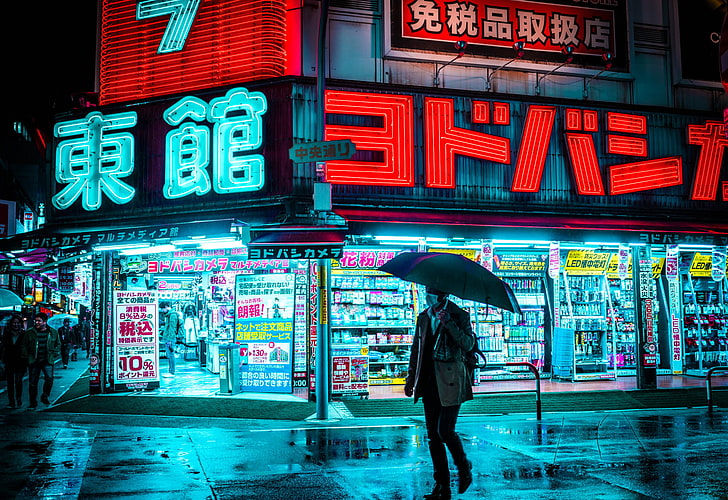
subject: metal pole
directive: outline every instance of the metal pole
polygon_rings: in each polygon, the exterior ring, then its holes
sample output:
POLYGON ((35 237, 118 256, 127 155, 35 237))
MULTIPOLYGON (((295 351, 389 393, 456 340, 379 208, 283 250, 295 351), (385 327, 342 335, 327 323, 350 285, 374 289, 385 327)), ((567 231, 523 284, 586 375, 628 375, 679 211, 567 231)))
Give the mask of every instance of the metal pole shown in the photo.
MULTIPOLYGON (((318 259, 319 293, 318 322, 316 352, 316 395, 317 419, 322 420, 328 419, 328 406, 331 390, 330 361, 330 276, 331 264, 330 259, 318 259)), ((326 69, 326 34, 329 0, 322 0, 320 10, 318 41, 317 96, 317 141, 324 141, 325 117, 324 93, 326 69)), ((322 222, 319 216, 317 224, 322 222)))

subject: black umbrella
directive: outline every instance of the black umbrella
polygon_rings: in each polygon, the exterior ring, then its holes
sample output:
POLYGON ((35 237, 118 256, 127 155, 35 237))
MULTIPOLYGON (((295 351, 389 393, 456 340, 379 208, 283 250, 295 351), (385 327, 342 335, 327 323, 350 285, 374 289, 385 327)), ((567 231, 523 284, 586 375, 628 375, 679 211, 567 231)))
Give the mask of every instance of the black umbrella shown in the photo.
POLYGON ((378 268, 401 279, 431 287, 466 300, 471 300, 483 303, 520 314, 521 310, 514 294, 509 285, 479 264, 459 254, 435 252, 404 252, 378 268))

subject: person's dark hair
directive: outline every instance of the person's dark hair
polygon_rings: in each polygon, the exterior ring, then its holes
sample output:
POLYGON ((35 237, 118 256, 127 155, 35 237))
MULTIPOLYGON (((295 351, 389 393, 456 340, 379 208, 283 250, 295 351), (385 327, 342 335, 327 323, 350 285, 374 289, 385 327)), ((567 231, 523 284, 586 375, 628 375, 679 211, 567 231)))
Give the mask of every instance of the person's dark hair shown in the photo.
POLYGON ((426 290, 427 293, 433 294, 437 296, 439 301, 445 298, 448 294, 437 289, 431 287, 427 287, 426 290))
POLYGON ((39 312, 34 315, 34 319, 39 318, 46 322, 48 321, 48 316, 47 314, 43 312, 39 312))
POLYGON ((160 309, 168 307, 170 307, 170 305, 168 301, 160 301, 159 303, 159 307, 160 309))
POLYGON ((22 328, 24 321, 24 320, 22 316, 18 314, 13 314, 9 320, 8 319, 8 324, 9 324, 15 320, 17 320, 20 324, 22 328))

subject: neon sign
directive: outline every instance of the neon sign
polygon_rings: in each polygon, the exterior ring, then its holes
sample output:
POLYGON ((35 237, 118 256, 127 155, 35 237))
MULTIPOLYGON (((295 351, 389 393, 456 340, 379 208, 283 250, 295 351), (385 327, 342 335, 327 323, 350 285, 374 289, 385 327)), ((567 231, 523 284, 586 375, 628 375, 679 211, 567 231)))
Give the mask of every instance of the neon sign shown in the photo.
MULTIPOLYGON (((254 152, 263 145, 262 116, 267 111, 267 102, 264 94, 237 88, 229 91, 225 96, 211 100, 209 104, 195 97, 183 98, 164 112, 163 117, 167 124, 178 127, 169 131, 166 137, 165 182, 162 193, 166 199, 180 198, 193 194, 204 195, 212 189, 219 194, 233 194, 260 190, 264 186, 265 173, 263 156, 254 152), (211 180, 207 170, 211 159, 213 163, 211 180), (212 131, 207 124, 192 123, 206 121, 213 124, 212 131)), ((56 182, 67 185, 52 197, 52 204, 60 210, 67 209, 80 198, 83 210, 94 211, 102 206, 103 194, 114 204, 126 204, 134 198, 135 189, 121 180, 134 172, 135 160, 135 138, 130 132, 120 132, 137 124, 137 115, 134 111, 105 115, 92 111, 86 118, 56 124, 54 134, 61 140, 56 151, 56 182)))
POLYGON ((58 183, 69 185, 52 197, 53 205, 60 209, 67 208, 81 197, 84 210, 90 211, 98 209, 101 205, 103 192, 107 195, 112 202, 119 204, 128 203, 133 197, 136 190, 119 179, 130 176, 134 169, 133 151, 134 147, 134 138, 130 133, 117 131, 136 125, 137 118, 136 113, 132 112, 121 113, 105 116, 97 112, 92 112, 84 119, 58 123, 54 129, 54 136, 64 139, 58 146, 56 153, 56 179, 58 183))
POLYGON ((182 50, 187 39, 201 0, 145 0, 138 3, 136 13, 136 19, 139 20, 162 16, 170 15, 169 22, 165 30, 157 52, 160 54, 179 51, 182 50))
POLYGON ((237 84, 248 81, 280 77, 294 70, 300 50, 293 38, 289 43, 288 30, 296 30, 300 22, 298 9, 287 10, 287 2, 283 0, 207 1, 193 0, 103 0, 101 5, 100 76, 100 102, 105 105, 237 84))
MULTIPOLYGON (((565 153, 572 170, 575 187, 579 195, 612 196, 683 185, 683 159, 677 155, 650 159, 646 135, 648 126, 647 117, 638 114, 605 112, 606 136, 606 153, 618 157, 631 157, 639 160, 607 165, 599 158, 595 141, 600 131, 600 111, 565 108, 563 136, 567 146, 565 153), (604 188, 603 170, 608 182, 609 192, 604 188)), ((358 150, 379 151, 384 153, 385 162, 373 162, 346 160, 327 162, 326 181, 336 184, 356 184, 374 186, 414 186, 415 167, 412 154, 415 134, 413 100, 407 96, 339 91, 331 90, 326 93, 326 113, 385 117, 382 127, 327 125, 325 136, 327 140, 351 138, 358 150)), ((424 139, 425 187, 456 189, 455 155, 463 155, 512 166, 510 139, 454 126, 454 99, 426 97, 423 105, 424 139)), ((526 115, 520 144, 512 148, 518 151, 511 185, 511 192, 535 193, 539 191, 549 149, 553 144, 553 132, 559 107, 544 105, 529 105, 526 115)), ((728 139, 721 135, 723 124, 708 120, 704 125, 688 125, 688 143, 700 147, 692 193, 693 200, 716 200, 720 170, 728 139)), ((472 123, 510 124, 508 103, 472 101, 470 114, 472 123)), ((726 201, 726 187, 724 183, 722 201, 726 201)))

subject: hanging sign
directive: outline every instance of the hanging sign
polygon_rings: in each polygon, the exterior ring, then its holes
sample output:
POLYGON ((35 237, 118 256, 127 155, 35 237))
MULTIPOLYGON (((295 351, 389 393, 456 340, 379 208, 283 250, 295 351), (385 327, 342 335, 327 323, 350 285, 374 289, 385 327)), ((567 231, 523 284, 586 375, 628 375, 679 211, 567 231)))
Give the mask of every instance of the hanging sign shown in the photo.
POLYGON ((553 279, 559 274, 560 264, 560 246, 559 242, 551 242, 549 246, 549 262, 548 273, 549 277, 553 279))
POLYGON ((492 240, 483 240, 481 251, 481 264, 489 271, 493 272, 493 249, 492 240))
POLYGON ((726 275, 726 246, 714 246, 711 257, 711 277, 713 280, 718 282, 723 280, 726 275))
POLYGON ((626 279, 629 275, 629 262, 630 258, 629 253, 629 247, 620 244, 617 254, 617 272, 619 279, 626 279))
POLYGON ((690 274, 694 277, 711 277, 712 259, 712 255, 703 254, 699 252, 696 252, 693 257, 689 270, 690 274))
POLYGON ((348 159, 352 157, 356 151, 356 147, 352 141, 348 139, 339 140, 303 143, 295 145, 289 149, 289 158, 295 163, 318 162, 332 160, 339 160, 348 159))
POLYGON ((604 274, 611 255, 610 253, 598 252, 590 250, 569 250, 564 268, 568 275, 600 275, 604 274))

